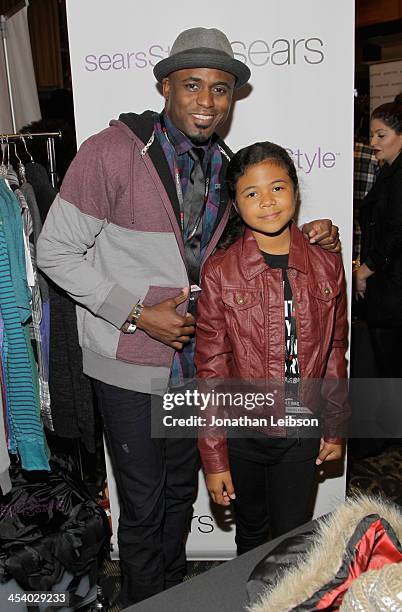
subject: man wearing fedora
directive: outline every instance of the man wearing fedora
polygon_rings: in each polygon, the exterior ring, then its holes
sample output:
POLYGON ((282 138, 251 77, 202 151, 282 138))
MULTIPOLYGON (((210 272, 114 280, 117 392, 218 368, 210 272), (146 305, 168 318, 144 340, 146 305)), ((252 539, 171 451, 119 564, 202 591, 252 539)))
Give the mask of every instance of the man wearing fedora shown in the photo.
MULTIPOLYGON (((218 244, 228 218, 230 207, 224 177, 231 152, 215 132, 228 116, 234 91, 247 83, 251 70, 242 62, 235 59, 229 40, 217 29, 193 28, 178 35, 169 57, 156 64, 153 74, 162 85, 165 106, 163 112, 127 113, 110 122, 110 126, 84 142, 71 165, 49 214, 38 244, 38 265, 78 303, 77 314, 85 374, 93 378, 120 498, 119 545, 122 574, 122 604, 138 602, 182 581, 186 566, 184 542, 190 523, 197 484, 199 461, 195 439, 160 439, 151 436, 151 405, 171 386, 179 386, 194 375, 193 359, 196 299, 202 265, 218 244)), ((338 249, 337 232, 330 222, 310 222, 304 231, 325 248, 338 249)))

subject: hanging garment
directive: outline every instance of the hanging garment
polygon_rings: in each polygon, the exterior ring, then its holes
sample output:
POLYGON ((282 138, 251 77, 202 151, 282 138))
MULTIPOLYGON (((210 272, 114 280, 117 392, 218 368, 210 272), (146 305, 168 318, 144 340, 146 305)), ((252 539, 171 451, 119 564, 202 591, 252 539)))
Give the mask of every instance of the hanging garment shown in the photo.
POLYGON ((23 224, 23 235, 22 235, 24 247, 25 257, 26 279, 31 292, 31 298, 32 296, 32 290, 36 283, 33 265, 33 255, 29 241, 30 234, 32 233, 32 223, 27 205, 24 198, 20 198, 18 194, 22 195, 18 188, 14 192, 14 193, 20 205, 23 224))
MULTIPOLYGON (((46 279, 39 269, 36 269, 38 277, 42 302, 42 318, 40 328, 42 339, 42 345, 47 371, 49 373, 49 350, 50 328, 49 293, 49 287, 46 279)), ((21 190, 24 195, 28 205, 32 220, 33 236, 33 241, 36 249, 37 242, 42 228, 42 223, 40 213, 36 199, 34 189, 30 183, 24 182, 21 186, 21 190)))
POLYGON ((25 173, 27 181, 31 184, 34 190, 41 218, 43 224, 51 205, 57 194, 57 190, 51 185, 46 169, 41 164, 34 162, 30 162, 25 165, 25 173))
POLYGON ((9 455, 7 451, 7 443, 6 439, 4 418, 3 409, 2 394, 0 394, 0 490, 3 495, 5 495, 10 492, 11 488, 11 483, 9 473, 10 462, 9 455))
POLYGON ((9 184, 13 191, 14 191, 14 189, 19 187, 20 185, 17 173, 15 172, 13 167, 9 164, 7 167, 7 173, 6 178, 9 184))
POLYGON ((6 495, 11 489, 11 483, 9 473, 10 460, 7 448, 6 430, 5 425, 6 411, 6 407, 3 400, 4 396, 3 366, 2 365, 2 350, 4 325, 0 310, 0 489, 3 495, 6 495))
MULTIPOLYGON (((44 365, 46 372, 45 376, 47 381, 49 380, 49 356, 50 334, 50 313, 49 288, 47 280, 40 270, 36 268, 38 277, 42 302, 42 317, 40 325, 41 342, 44 365)), ((37 242, 42 228, 42 221, 34 190, 30 183, 24 182, 20 188, 23 193, 27 202, 31 216, 33 229, 33 240, 36 249, 37 242)), ((53 425, 49 429, 53 430, 53 425)))
POLYGON ((92 389, 90 379, 83 374, 82 352, 78 340, 78 336, 75 304, 62 289, 50 283, 50 345, 49 386, 52 405, 52 416, 55 433, 61 437, 68 438, 81 438, 88 451, 92 453, 95 452, 95 421, 92 389))
MULTIPOLYGON (((81 438, 88 451, 95 452, 95 422, 93 396, 90 380, 83 374, 82 351, 79 345, 78 336, 75 304, 62 289, 49 282, 50 323, 49 344, 49 386, 51 402, 52 421, 55 433, 61 437, 70 438, 81 438)), ((57 193, 50 183, 45 167, 37 163, 28 163, 25 167, 27 182, 22 188, 25 194, 28 184, 32 185, 41 219, 43 223, 48 211, 57 193)), ((44 302, 43 308, 46 317, 46 306, 44 302)), ((28 206, 30 201, 28 196, 28 206)))
MULTIPOLYGON (((40 119, 41 115, 32 56, 27 14, 27 6, 25 6, 5 21, 10 72, 12 87, 16 127, 18 130, 24 126, 40 119)), ((5 70, 0 70, 0 89, 2 97, 0 108, 0 133, 10 133, 13 129, 10 111, 7 82, 5 70)), ((5 63, 3 45, 0 45, 0 64, 2 68, 5 63)), ((1 5, 10 7, 15 4, 7 2, 1 5)))
POLYGON ((0 178, 1 217, 3 221, 3 234, 9 258, 10 271, 18 310, 21 322, 24 323, 31 317, 31 305, 30 307, 31 293, 27 284, 24 245, 22 238, 23 234, 22 222, 19 204, 11 190, 7 186, 4 180, 0 178))
POLYGON ((32 297, 32 320, 29 324, 30 336, 38 369, 40 404, 42 417, 44 425, 53 432, 53 426, 51 412, 51 406, 48 379, 48 368, 42 343, 41 325, 43 313, 42 306, 42 301, 36 262, 36 250, 33 233, 33 222, 30 211, 22 190, 16 189, 15 195, 19 201, 22 213, 25 239, 29 247, 29 256, 32 268, 33 280, 33 286, 31 287, 32 297))
MULTIPOLYGON (((31 184, 26 182, 21 185, 20 189, 24 196, 28 206, 32 221, 32 231, 33 243, 35 247, 35 253, 36 251, 36 246, 42 227, 42 222, 34 190, 31 184)), ((36 269, 38 276, 42 301, 42 303, 49 301, 49 291, 48 284, 43 274, 37 269, 36 269)))
POLYGON ((0 306, 4 324, 3 347, 7 409, 10 431, 9 443, 11 452, 18 452, 25 470, 49 470, 47 448, 40 416, 37 371, 30 342, 28 325, 24 325, 30 316, 29 291, 26 281, 23 277, 25 269, 21 215, 18 202, 5 185, 4 181, 0 179, 0 306))
MULTIPOLYGON (((0 387, 1 397, 4 419, 4 424, 6 437, 6 441, 8 441, 9 434, 8 427, 8 420, 7 415, 8 415, 6 395, 5 376, 5 371, 4 367, 5 361, 5 353, 3 349, 4 345, 4 322, 1 313, 1 307, 0 309, 0 387)), ((8 442, 7 447, 8 449, 8 442)))

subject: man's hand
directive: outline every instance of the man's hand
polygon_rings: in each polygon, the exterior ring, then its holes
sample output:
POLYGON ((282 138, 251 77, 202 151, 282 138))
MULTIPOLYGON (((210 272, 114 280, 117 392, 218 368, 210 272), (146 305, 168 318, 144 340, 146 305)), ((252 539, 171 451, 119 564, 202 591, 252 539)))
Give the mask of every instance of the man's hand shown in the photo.
POLYGON ((206 481, 207 487, 211 495, 213 501, 219 505, 228 506, 230 505, 230 501, 236 498, 230 471, 223 472, 206 475, 206 481))
POLYGON ((330 461, 339 459, 342 457, 343 449, 343 444, 336 444, 327 442, 323 439, 321 439, 320 444, 320 449, 319 454, 316 460, 316 465, 320 465, 326 461, 330 461))
POLYGON ((303 233, 309 240, 310 244, 317 244, 325 250, 336 253, 341 251, 341 243, 339 237, 339 228, 331 223, 333 222, 328 219, 322 219, 320 220, 315 220, 304 224, 302 228, 303 233))
POLYGON ((177 350, 183 349, 184 344, 188 343, 195 330, 195 320, 193 316, 188 313, 183 317, 176 312, 176 308, 187 299, 189 290, 186 286, 179 295, 174 298, 169 298, 153 306, 144 306, 137 323, 137 327, 145 332, 151 337, 177 350))

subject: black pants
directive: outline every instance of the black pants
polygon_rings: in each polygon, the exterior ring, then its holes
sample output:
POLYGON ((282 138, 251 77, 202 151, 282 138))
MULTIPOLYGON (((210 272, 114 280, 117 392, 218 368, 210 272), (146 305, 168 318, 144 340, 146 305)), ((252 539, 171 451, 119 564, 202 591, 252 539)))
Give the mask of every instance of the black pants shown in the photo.
POLYGON ((400 401, 400 386, 399 381, 402 377, 402 359, 400 358, 399 351, 402 344, 402 326, 397 327, 369 327, 370 335, 379 378, 387 379, 380 383, 381 404, 379 408, 378 420, 379 424, 379 432, 384 431, 384 436, 383 445, 385 445, 387 439, 398 439, 400 443, 402 436, 402 431, 400 401))
POLYGON ((254 461, 229 453, 230 468, 236 496, 234 504, 236 527, 236 542, 238 554, 242 554, 268 541, 270 536, 275 538, 303 524, 311 519, 311 512, 309 508, 312 494, 316 469, 315 462, 318 452, 312 457, 304 461, 264 463, 254 461))
POLYGON ((151 399, 158 400, 155 396, 118 388, 96 380, 94 385, 103 419, 106 439, 116 480, 120 504, 120 513, 118 533, 119 550, 122 575, 122 604, 126 606, 138 602, 182 581, 186 569, 185 536, 189 529, 198 480, 199 458, 195 439, 157 439, 151 437, 151 399))
POLYGON ((369 328, 376 364, 378 369, 379 377, 392 378, 402 378, 402 360, 400 359, 399 352, 402 341, 402 326, 398 327, 370 327, 369 328))

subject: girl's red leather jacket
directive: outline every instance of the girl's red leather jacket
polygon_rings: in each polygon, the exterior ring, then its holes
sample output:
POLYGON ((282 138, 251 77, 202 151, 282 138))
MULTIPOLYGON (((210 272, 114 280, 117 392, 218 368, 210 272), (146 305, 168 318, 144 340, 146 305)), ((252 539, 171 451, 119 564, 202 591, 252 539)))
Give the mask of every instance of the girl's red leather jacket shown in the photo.
MULTIPOLYGON (((199 379, 283 380, 285 369, 285 335, 284 302, 282 270, 270 268, 265 261, 251 231, 246 229, 243 237, 225 250, 218 250, 205 264, 202 274, 202 292, 198 301, 195 363, 199 379)), ((341 256, 324 250, 316 245, 311 245, 298 228, 292 222, 288 272, 296 314, 299 371, 302 380, 299 398, 311 409, 319 409, 309 397, 308 379, 324 379, 323 384, 319 380, 322 412, 323 435, 327 442, 341 443, 344 425, 349 415, 346 384, 347 370, 345 354, 347 349, 348 329, 345 278, 341 256), (306 386, 303 397, 303 380, 306 386)), ((210 428, 206 435, 205 430, 199 438, 199 447, 205 471, 215 473, 228 470, 226 437, 210 428)), ((286 435, 286 429, 275 429, 275 435, 286 435)))

